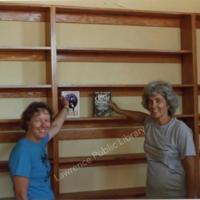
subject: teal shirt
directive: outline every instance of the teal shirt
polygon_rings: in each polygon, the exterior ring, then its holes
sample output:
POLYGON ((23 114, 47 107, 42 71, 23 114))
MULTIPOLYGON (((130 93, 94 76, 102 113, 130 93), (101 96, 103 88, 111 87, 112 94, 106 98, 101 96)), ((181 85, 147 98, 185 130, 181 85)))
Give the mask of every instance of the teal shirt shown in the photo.
POLYGON ((51 171, 50 163, 48 159, 45 151, 45 147, 48 142, 49 137, 48 133, 47 136, 38 143, 35 143, 25 138, 21 139, 15 146, 12 151, 10 155, 9 161, 9 165, 11 176, 20 176, 29 178, 28 196, 29 200, 54 200, 54 194, 51 188, 50 177, 50 169, 51 171))

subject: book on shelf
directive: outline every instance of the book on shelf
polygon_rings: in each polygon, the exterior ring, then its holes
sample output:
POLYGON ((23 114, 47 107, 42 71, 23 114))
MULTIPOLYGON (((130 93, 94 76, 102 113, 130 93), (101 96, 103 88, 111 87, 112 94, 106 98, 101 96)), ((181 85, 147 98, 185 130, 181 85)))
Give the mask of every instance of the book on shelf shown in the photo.
POLYGON ((61 94, 65 98, 69 101, 69 108, 67 116, 67 118, 75 118, 80 117, 80 92, 78 91, 62 91, 61 94))
POLYGON ((112 110, 109 105, 109 103, 111 100, 111 92, 107 91, 102 92, 98 91, 96 91, 95 93, 94 91, 93 98, 94 116, 97 117, 108 117, 112 115, 112 110))

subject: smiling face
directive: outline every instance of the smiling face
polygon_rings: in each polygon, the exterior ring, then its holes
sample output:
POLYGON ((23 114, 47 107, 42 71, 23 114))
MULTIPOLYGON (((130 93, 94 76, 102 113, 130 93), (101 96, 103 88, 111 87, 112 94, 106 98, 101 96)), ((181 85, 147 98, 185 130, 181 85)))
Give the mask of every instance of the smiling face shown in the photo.
POLYGON ((45 109, 42 109, 37 112, 36 111, 28 124, 28 134, 31 140, 38 141, 44 138, 48 132, 49 129, 51 124, 51 121, 49 112, 45 109))
POLYGON ((169 106, 166 100, 162 95, 158 93, 154 93, 153 95, 149 97, 148 102, 148 109, 149 111, 151 116, 160 124, 164 124, 168 122, 171 118, 168 113, 169 106))

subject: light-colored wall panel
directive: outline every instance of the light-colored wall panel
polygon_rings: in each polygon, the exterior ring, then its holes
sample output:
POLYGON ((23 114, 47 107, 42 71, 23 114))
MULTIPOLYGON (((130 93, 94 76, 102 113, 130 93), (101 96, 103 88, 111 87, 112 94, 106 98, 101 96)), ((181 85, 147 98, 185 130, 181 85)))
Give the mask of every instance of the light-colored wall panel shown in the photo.
POLYGON ((173 84, 181 84, 181 69, 180 64, 164 64, 166 63, 161 64, 151 63, 147 64, 143 63, 91 63, 87 62, 82 63, 70 62, 69 63, 65 62, 60 62, 62 63, 58 63, 58 79, 60 84, 145 84, 151 81, 156 80, 166 80, 173 84))
POLYGON ((24 110, 31 102, 36 101, 46 101, 46 98, 1 98, 0 101, 0 111, 1 109, 0 115, 0 119, 16 119, 20 118, 21 115, 24 110))
POLYGON ((12 197, 14 196, 13 187, 13 186, 9 173, 0 173, 0 198, 12 197))
MULTIPOLYGON (((142 97, 134 96, 114 96, 113 94, 112 99, 112 100, 118 104, 122 109, 127 109, 140 111, 145 112, 149 112, 141 105, 142 97)), ((93 98, 91 97, 81 97, 80 100, 80 116, 83 117, 92 117, 93 115, 93 98)), ((178 95, 179 106, 176 113, 178 114, 182 113, 182 98, 179 96, 178 95)), ((119 115, 114 112, 112 112, 113 117, 114 116, 119 115)))
POLYGON ((84 140, 64 141, 60 141, 59 146, 59 156, 62 157, 84 156, 89 156, 102 155, 100 154, 105 152, 103 152, 104 148, 106 154, 117 154, 136 153, 140 153, 144 152, 143 147, 144 138, 138 138, 130 137, 126 137, 131 140, 129 141, 124 141, 123 138, 107 139, 98 139, 84 140))
POLYGON ((75 172, 70 173, 70 175, 66 175, 66 172, 67 173, 65 169, 59 172, 65 176, 61 175, 62 179, 60 181, 60 192, 62 193, 69 192, 82 191, 108 189, 118 188, 144 186, 145 184, 146 179, 144 175, 146 174, 146 165, 144 164, 139 164, 137 165, 127 165, 103 167, 95 167, 85 168, 79 169, 75 172))
MULTIPOLYGON (((130 110, 135 110, 145 112, 149 113, 148 112, 145 108, 144 109, 141 103, 142 100, 141 97, 116 97, 112 99, 118 104, 120 108, 130 110)), ((179 105, 177 109, 176 114, 178 114, 182 113, 182 99, 179 95, 178 98, 178 103, 179 105)))
POLYGON ((12 61, 0 61, 0 84, 6 84, 4 85, 14 84, 18 85, 29 84, 33 84, 37 85, 38 84, 46 84, 46 63, 44 62, 24 62, 20 61, 16 62, 12 61))
POLYGON ((80 100, 80 116, 83 117, 89 117, 93 116, 93 101, 91 97, 81 97, 80 100))
POLYGON ((10 46, 18 45, 19 46, 45 46, 45 23, 43 22, 20 22, 4 21, 0 21, 0 43, 1 45, 10 46))
POLYGON ((180 30, 176 28, 158 28, 130 26, 123 26, 117 25, 119 26, 107 25, 99 25, 75 24, 57 23, 57 37, 58 47, 80 47, 85 48, 83 47, 100 48, 124 48, 147 49, 145 48, 154 49, 180 49, 180 30))
MULTIPOLYGON (((136 96, 129 97, 123 96, 125 97, 118 97, 112 96, 112 100, 118 104, 123 108, 126 109, 137 110, 147 112, 142 106, 141 103, 141 97, 134 97, 136 96)), ((83 117, 92 117, 93 115, 93 107, 94 103, 93 102, 93 98, 91 97, 81 97, 80 100, 80 116, 83 117)), ((114 112, 112 114, 113 116, 117 115, 119 115, 114 112)))
MULTIPOLYGON (((3 161, 7 161, 9 158, 10 153, 15 144, 16 143, 2 143, 4 144, 0 144, 0 160, 3 161)), ((1 135, 1 131, 0 133, 1 135)))
POLYGON ((169 11, 173 11, 178 12, 176 11, 183 12, 200 12, 200 9, 199 0, 189 0, 191 1, 185 0, 170 0, 166 1, 150 0, 110 0, 109 1, 105 0, 100 0, 102 1, 96 0, 49 0, 43 1, 39 0, 34 1, 36 0, 29 1, 25 0, 20 0, 22 1, 13 1, 16 2, 22 2, 28 4, 38 3, 42 4, 55 5, 61 5, 76 6, 91 7, 112 8, 131 9, 138 10, 136 9, 143 10, 148 10, 169 11))

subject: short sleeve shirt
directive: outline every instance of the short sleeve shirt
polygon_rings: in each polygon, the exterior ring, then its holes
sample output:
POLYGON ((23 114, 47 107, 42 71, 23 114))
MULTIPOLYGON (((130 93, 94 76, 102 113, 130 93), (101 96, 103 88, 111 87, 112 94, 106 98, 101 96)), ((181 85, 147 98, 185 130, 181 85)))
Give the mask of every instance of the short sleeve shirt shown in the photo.
POLYGON ((172 118, 168 124, 159 126, 151 117, 147 117, 145 123, 145 139, 144 148, 147 158, 148 162, 147 177, 147 197, 154 198, 184 198, 186 193, 185 188, 185 173, 182 164, 181 160, 186 156, 192 156, 196 155, 193 141, 192 132, 190 128, 184 123, 176 118, 172 118))
POLYGON ((29 179, 28 196, 29 200, 54 200, 54 196, 50 183, 50 163, 48 159, 47 158, 46 151, 45 147, 48 142, 49 138, 48 133, 47 136, 38 143, 35 143, 25 138, 21 139, 15 146, 10 155, 9 160, 9 164, 10 172, 12 177, 15 176, 27 177, 29 179))

